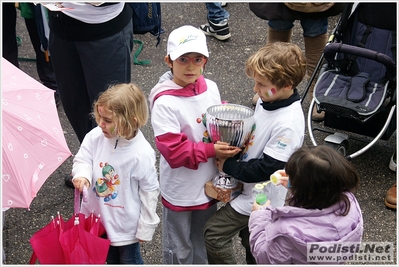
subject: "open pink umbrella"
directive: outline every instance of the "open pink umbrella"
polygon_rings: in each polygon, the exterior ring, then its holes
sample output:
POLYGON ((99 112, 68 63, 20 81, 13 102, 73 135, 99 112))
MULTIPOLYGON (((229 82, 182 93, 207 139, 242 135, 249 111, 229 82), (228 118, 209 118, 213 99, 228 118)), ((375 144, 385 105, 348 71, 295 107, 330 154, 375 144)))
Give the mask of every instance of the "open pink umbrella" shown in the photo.
POLYGON ((3 58, 2 59, 1 81, 2 101, 1 105, 2 115, 2 208, 29 208, 33 199, 46 180, 66 159, 72 155, 67 145, 59 119, 54 98, 54 91, 46 87, 3 58))

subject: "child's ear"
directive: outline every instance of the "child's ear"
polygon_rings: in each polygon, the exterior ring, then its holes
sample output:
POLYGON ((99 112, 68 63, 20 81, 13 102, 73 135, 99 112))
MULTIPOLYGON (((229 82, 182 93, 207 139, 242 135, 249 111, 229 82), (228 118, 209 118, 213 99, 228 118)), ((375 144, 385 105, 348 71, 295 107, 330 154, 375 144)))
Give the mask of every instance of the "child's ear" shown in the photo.
POLYGON ((172 68, 173 66, 172 61, 168 55, 166 56, 165 56, 164 60, 169 67, 172 68))
POLYGON ((283 87, 281 89, 285 91, 288 91, 293 89, 293 85, 292 84, 288 84, 283 87))

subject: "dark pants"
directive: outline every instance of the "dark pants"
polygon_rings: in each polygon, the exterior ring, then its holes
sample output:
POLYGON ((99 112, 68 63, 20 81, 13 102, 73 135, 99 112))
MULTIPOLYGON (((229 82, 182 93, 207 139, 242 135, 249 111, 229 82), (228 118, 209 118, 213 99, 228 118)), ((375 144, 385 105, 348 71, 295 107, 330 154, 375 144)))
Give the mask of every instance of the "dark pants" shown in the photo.
POLYGON ((85 41, 77 42, 64 40, 56 36, 50 30, 49 47, 57 82, 58 90, 65 113, 80 142, 82 142, 85 136, 90 130, 96 126, 95 122, 91 117, 92 107, 93 103, 100 93, 106 90, 109 86, 119 83, 129 83, 131 80, 131 59, 130 54, 133 47, 133 31, 131 21, 121 32, 109 37, 94 41, 85 41))
POLYGON ((246 251, 246 260, 247 264, 256 264, 256 262, 250 251, 248 223, 249 216, 243 215, 234 210, 228 202, 227 204, 219 209, 207 222, 204 228, 204 234, 208 260, 209 264, 237 264, 233 247, 232 238, 238 233, 241 239, 241 243, 244 247, 246 251))
POLYGON ((42 83, 47 87, 54 90, 57 90, 56 78, 54 72, 51 60, 48 63, 46 60, 45 53, 41 49, 41 43, 36 25, 35 18, 29 19, 25 18, 25 22, 30 38, 33 47, 35 52, 36 58, 36 65, 39 78, 42 83))
POLYGON ((140 243, 138 242, 136 243, 135 243, 123 246, 110 246, 107 258, 107 264, 144 264, 141 254, 140 249, 140 243))
POLYGON ((2 28, 3 32, 2 33, 2 56, 11 63, 17 67, 19 67, 18 58, 18 48, 16 38, 16 20, 17 16, 16 12, 15 3, 11 2, 12 3, 2 3, 2 24, 3 22, 2 28))

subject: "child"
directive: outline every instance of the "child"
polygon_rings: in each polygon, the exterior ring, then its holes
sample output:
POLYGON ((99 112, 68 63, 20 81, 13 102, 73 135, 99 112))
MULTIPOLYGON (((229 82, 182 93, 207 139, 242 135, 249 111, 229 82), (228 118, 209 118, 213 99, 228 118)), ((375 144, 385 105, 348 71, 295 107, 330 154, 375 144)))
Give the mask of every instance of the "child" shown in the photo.
POLYGON ((205 223, 217 210, 216 201, 205 195, 204 189, 206 182, 210 181, 217 172, 214 160, 209 160, 216 157, 231 157, 240 151, 236 148, 232 148, 225 144, 212 144, 209 140, 203 116, 209 106, 221 104, 220 94, 216 84, 202 76, 203 70, 209 56, 206 41, 206 37, 202 31, 192 26, 183 26, 171 32, 168 39, 165 62, 172 69, 161 77, 158 84, 152 89, 149 97, 151 112, 151 120, 154 131, 156 145, 161 154, 159 170, 160 170, 160 184, 163 208, 162 222, 163 230, 162 252, 163 252, 163 264, 207 264, 207 259, 203 236, 203 227, 205 223))
POLYGON ((248 221, 253 201, 252 190, 256 182, 268 180, 271 174, 278 170, 283 168, 293 152, 302 146, 305 128, 304 114, 300 102, 300 97, 296 87, 303 79, 306 69, 306 63, 303 53, 299 47, 293 44, 280 42, 268 43, 246 61, 246 74, 255 81, 254 90, 260 97, 255 108, 255 122, 256 126, 248 146, 244 149, 240 162, 233 158, 218 158, 218 169, 244 182, 243 193, 225 205, 206 223, 204 230, 208 259, 210 264, 236 264, 235 253, 232 248, 232 239, 238 232, 246 251, 246 260, 249 265, 256 263, 250 251, 249 242, 248 221))
MULTIPOLYGON (((363 218, 358 202, 353 194, 359 183, 359 177, 353 165, 334 149, 326 146, 317 146, 311 148, 305 147, 298 149, 290 158, 285 167, 285 171, 289 178, 290 184, 290 195, 288 201, 288 206, 274 208, 270 207, 268 202, 263 206, 254 203, 253 211, 250 216, 249 225, 251 250, 258 264, 311 264, 307 259, 307 242, 328 242, 332 245, 347 242, 361 242, 363 233, 363 218)), ((332 262, 326 262, 323 264, 332 264, 332 262)))
POLYGON ((147 123, 149 114, 146 97, 135 84, 117 84, 102 93, 94 104, 94 110, 93 115, 98 125, 85 136, 80 148, 73 161, 72 180, 75 187, 82 191, 84 185, 88 187, 89 202, 82 202, 81 212, 87 216, 93 211, 101 216, 101 220, 106 230, 107 237, 111 243, 107 259, 107 264, 143 264, 139 242, 150 241, 160 220, 156 213, 156 209, 159 193, 159 186, 155 164, 156 160, 155 151, 139 129, 147 123))

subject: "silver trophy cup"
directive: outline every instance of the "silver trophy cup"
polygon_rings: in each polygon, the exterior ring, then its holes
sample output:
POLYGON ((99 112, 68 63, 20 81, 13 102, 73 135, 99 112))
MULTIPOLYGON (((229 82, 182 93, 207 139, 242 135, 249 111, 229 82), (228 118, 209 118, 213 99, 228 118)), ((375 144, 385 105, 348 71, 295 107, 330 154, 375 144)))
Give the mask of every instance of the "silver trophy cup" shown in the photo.
MULTIPOLYGON (((208 108, 206 114, 206 125, 209 136, 212 142, 220 141, 229 143, 232 146, 236 146, 242 148, 247 144, 251 136, 255 122, 254 119, 254 110, 242 105, 234 104, 221 104, 219 105, 215 105, 208 108)), ((239 182, 235 178, 222 172, 218 172, 214 178, 213 183, 216 186, 224 188, 235 188, 239 182)))

